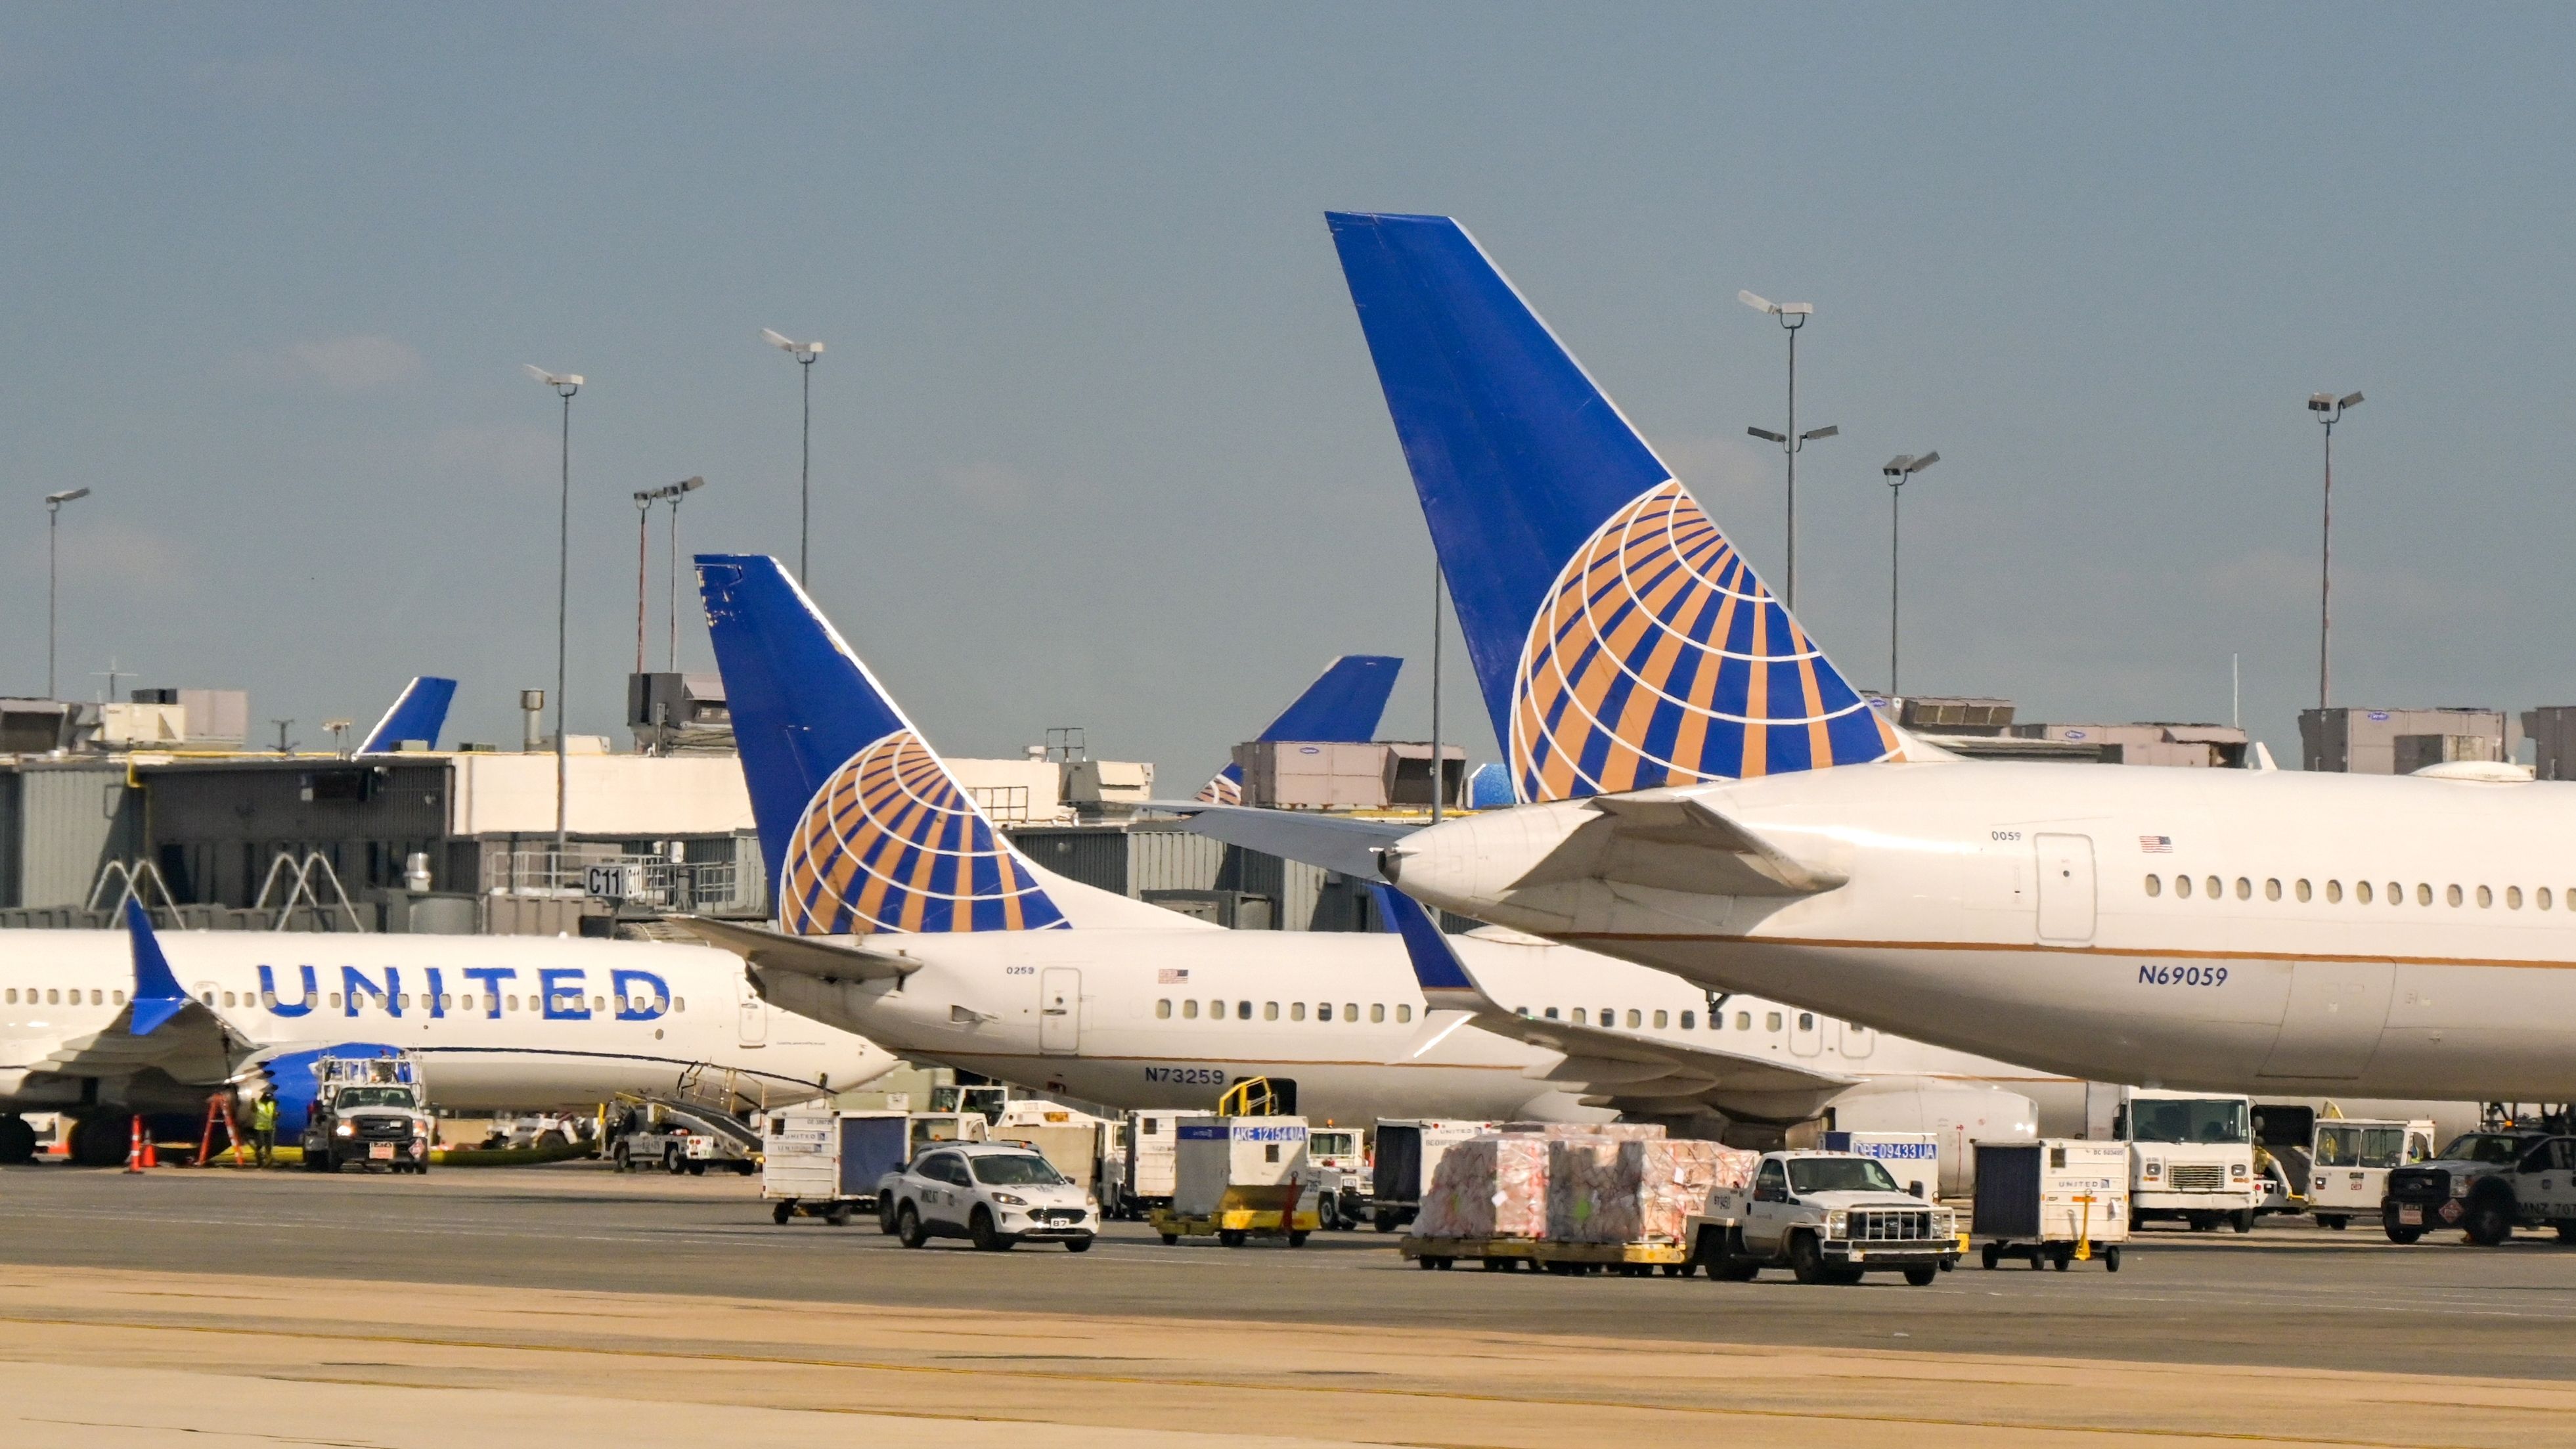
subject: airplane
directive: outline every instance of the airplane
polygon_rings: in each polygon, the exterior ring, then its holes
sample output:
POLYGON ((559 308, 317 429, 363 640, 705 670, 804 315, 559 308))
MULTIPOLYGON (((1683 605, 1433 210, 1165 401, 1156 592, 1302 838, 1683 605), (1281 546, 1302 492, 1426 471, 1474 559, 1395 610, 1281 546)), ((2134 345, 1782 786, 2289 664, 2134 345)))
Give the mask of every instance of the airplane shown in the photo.
POLYGON ((2069 1075, 2191 1090, 2450 1101, 2558 1101, 2576 1067, 2576 877, 2555 871, 2576 818, 2576 793, 2508 767, 2453 763, 2408 778, 2253 770, 2095 769, 1961 758, 1911 737, 1877 713, 1799 625, 1467 232, 1447 217, 1332 213, 1327 221, 1519 795, 1532 803, 1447 822, 1377 848, 1382 873, 1410 896, 1443 909, 1675 973, 1712 990, 1760 993, 1842 1020, 2069 1075))
MULTIPOLYGON (((1258 741, 1347 742, 1371 742, 1403 661, 1392 656, 1348 655, 1335 659, 1313 683, 1254 739, 1258 741)), ((1241 803, 1242 772, 1239 764, 1229 761, 1196 795, 1199 801, 1230 805, 1241 803)))
POLYGON ((420 675, 411 680, 354 752, 360 757, 397 752, 404 742, 417 742, 434 751, 457 686, 456 679, 420 675))
POLYGON ((1771 1134, 1836 1103, 1838 1124, 1857 1130, 1918 1130, 1934 1119, 2029 1123, 2038 1092, 2069 1099, 2080 1118, 2081 1082, 1922 1049, 1759 1002, 1720 1003, 1672 976, 1502 933, 1458 943, 1484 981, 1528 1009, 1537 1042, 1464 1027, 1469 1017, 1425 998, 1400 938, 1388 934, 1228 931, 1055 875, 1027 860, 993 828, 882 686, 782 567, 769 557, 704 554, 696 565, 771 881, 780 882, 777 929, 683 918, 687 930, 742 953, 771 1003, 861 1033, 901 1054, 1116 1108, 1205 1108, 1237 1080, 1268 1077, 1309 1116, 1349 1122, 1408 1116, 1603 1121, 1621 1112, 1705 1121, 1709 1114, 1771 1134), (1596 1023, 1615 1032, 1570 1038, 1566 1030, 1596 1023))
POLYGON ((460 1110, 576 1110, 628 1092, 722 1096, 743 1107, 778 1105, 864 1085, 897 1064, 881 1047, 821 1024, 773 1012, 748 988, 744 966, 733 955, 690 944, 537 937, 189 931, 157 939, 139 902, 126 902, 127 929, 18 931, 0 962, 0 1164, 30 1161, 38 1136, 21 1114, 53 1112, 72 1117, 71 1159, 106 1166, 124 1159, 131 1114, 198 1114, 214 1094, 277 1089, 281 1137, 301 1131, 315 1091, 317 1058, 405 1049, 419 1057, 435 1105, 460 1110))

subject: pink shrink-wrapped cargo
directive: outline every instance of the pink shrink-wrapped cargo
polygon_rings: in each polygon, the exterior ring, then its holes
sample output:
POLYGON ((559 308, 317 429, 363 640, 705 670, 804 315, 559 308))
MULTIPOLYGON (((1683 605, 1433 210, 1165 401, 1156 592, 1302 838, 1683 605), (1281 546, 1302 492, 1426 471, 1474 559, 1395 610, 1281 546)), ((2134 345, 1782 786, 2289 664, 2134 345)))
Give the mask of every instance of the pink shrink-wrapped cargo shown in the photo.
POLYGON ((1681 1241, 1689 1215, 1704 1212, 1717 1187, 1747 1180, 1759 1155, 1704 1141, 1661 1139, 1590 1140, 1561 1138, 1553 1141, 1548 1181, 1550 1236, 1567 1240, 1600 1243, 1681 1241))
POLYGON ((1546 1237, 1550 1140, 1534 1136, 1479 1136, 1453 1146, 1441 1157, 1415 1219, 1414 1230, 1418 1236, 1438 1238, 1546 1237))
POLYGON ((1666 1128, 1660 1123, 1630 1123, 1624 1122, 1592 1123, 1507 1122, 1495 1125, 1491 1130, 1503 1134, 1528 1134, 1551 1138, 1661 1139, 1666 1135, 1666 1128))

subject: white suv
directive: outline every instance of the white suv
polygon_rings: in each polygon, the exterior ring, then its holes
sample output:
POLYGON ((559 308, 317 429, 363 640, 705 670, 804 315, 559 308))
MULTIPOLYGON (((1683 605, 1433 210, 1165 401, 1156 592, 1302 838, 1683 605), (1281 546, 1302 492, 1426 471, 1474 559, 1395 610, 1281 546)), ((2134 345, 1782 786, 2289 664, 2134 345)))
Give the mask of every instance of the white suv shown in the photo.
POLYGON ((887 1182, 881 1198, 893 1229, 906 1248, 921 1248, 931 1236, 968 1237, 980 1251, 1006 1251, 1023 1241, 1059 1241, 1076 1254, 1089 1249, 1099 1229, 1098 1204, 1043 1157, 1019 1144, 957 1144, 925 1152, 887 1182))

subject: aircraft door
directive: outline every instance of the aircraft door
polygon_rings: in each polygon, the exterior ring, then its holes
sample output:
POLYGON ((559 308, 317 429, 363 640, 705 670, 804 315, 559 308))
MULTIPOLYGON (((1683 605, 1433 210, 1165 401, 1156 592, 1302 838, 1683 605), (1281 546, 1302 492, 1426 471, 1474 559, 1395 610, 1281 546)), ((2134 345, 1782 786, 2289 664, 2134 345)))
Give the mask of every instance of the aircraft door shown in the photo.
POLYGON ((2275 1044, 2257 1075, 2261 1077, 2346 1080, 2359 1077, 2374 1054, 2384 1028, 2393 992, 2395 967, 2393 963, 2295 961, 2288 1001, 2275 1044))
POLYGON ((1040 1012, 1039 1043, 1042 1054, 1073 1055, 1079 1051, 1081 992, 1079 968, 1046 968, 1040 972, 1040 1012))
POLYGON ((1872 1029, 1857 1022, 1845 1021, 1841 1027, 1841 1049, 1844 1056, 1851 1059, 1862 1059, 1871 1056, 1875 1043, 1875 1033, 1872 1029))
POLYGON ((740 984, 738 1010, 738 1040, 743 1047, 765 1047, 767 1037, 768 1009, 766 1002, 755 993, 746 979, 740 984))
POLYGON ((2066 834, 2040 834, 2034 837, 2038 878, 2037 936, 2041 941, 2076 944, 2090 943, 2095 930, 2096 899, 2093 845, 2089 836, 2066 834))

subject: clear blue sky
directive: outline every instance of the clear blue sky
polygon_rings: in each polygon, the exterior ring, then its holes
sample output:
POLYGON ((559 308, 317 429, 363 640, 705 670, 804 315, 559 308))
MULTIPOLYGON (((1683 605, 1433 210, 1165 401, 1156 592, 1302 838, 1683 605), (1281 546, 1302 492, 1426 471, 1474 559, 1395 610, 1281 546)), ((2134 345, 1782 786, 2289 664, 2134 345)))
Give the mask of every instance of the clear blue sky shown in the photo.
MULTIPOLYGON (((2313 695, 2318 431, 2301 406, 2312 390, 2367 391, 2338 445, 2338 695, 2351 704, 2576 701, 2564 615, 2570 532, 2575 19, 2565 8, 1704 6, 561 6, 16 7, 0 14, 0 243, 8 259, 0 321, 0 689, 42 688, 43 492, 96 486, 65 518, 64 674, 85 698, 112 654, 145 683, 247 685, 256 718, 371 717, 411 672, 454 673, 466 738, 515 739, 514 691, 552 676, 556 405, 520 363, 587 373, 574 413, 574 729, 616 733, 632 646, 634 489, 703 473, 685 545, 794 553, 796 375, 758 327, 829 342, 815 375, 816 592, 943 750, 1005 753, 1064 723, 1191 786, 1333 652, 1425 653, 1429 549, 1319 215, 1331 207, 1445 211, 1464 218, 1758 563, 1778 570, 1778 466, 1742 430, 1779 424, 1781 339, 1736 290, 1817 304, 1802 350, 1801 424, 1840 424, 1802 467, 1802 613, 1858 681, 1885 674, 1886 457, 1936 447, 1945 457, 1908 500, 1908 683, 1920 691, 2010 695, 2031 719, 2225 718, 2230 652, 2244 654, 2248 723, 2295 757, 2295 711, 2313 695)), ((1453 650, 1454 712, 1480 759, 1493 753, 1453 650)), ((1392 732, 1424 730, 1418 665, 1389 713, 1392 732)))

